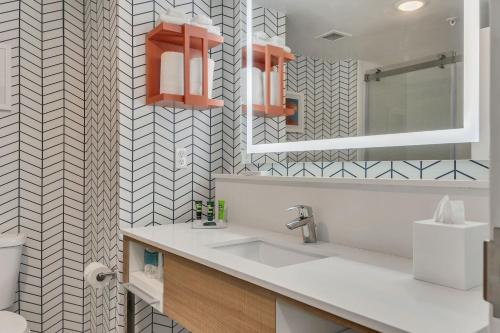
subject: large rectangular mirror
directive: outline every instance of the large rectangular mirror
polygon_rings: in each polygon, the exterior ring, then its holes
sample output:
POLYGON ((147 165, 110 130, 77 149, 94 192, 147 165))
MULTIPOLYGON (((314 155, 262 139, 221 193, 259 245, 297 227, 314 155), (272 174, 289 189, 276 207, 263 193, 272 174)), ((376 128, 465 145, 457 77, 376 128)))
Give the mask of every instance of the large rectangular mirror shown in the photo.
POLYGON ((356 0, 315 0, 303 1, 281 0, 246 0, 245 48, 243 52, 243 139, 248 153, 286 153, 286 159, 291 162, 349 160, 412 160, 435 159, 471 159, 472 153, 471 142, 479 142, 480 88, 480 0, 356 0))

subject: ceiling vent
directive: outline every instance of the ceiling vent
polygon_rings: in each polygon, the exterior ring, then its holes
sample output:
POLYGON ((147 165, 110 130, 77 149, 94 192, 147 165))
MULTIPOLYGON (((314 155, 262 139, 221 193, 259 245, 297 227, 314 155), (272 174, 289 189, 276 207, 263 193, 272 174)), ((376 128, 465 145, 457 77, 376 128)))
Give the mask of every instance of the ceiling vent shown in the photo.
POLYGON ((334 42, 332 41, 336 41, 346 37, 352 37, 352 35, 347 33, 342 32, 337 30, 333 30, 329 31, 314 38, 319 39, 324 39, 334 42))

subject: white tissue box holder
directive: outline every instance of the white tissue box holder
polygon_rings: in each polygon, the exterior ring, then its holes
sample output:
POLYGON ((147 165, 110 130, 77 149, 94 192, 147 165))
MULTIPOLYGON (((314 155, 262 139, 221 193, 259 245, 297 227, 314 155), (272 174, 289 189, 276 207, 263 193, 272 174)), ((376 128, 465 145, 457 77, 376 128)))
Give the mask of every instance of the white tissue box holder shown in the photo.
POLYGON ((457 289, 467 290, 481 285, 483 280, 483 242, 489 238, 489 227, 488 223, 468 222, 463 225, 457 225, 436 223, 432 220, 414 222, 413 231, 413 272, 416 279, 457 289))

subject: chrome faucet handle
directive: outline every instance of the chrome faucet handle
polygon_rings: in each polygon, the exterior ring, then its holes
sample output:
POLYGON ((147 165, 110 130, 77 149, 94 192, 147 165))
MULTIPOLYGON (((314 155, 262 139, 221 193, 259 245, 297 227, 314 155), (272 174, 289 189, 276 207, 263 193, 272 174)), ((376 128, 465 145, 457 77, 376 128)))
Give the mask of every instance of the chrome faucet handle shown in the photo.
POLYGON ((287 211, 297 210, 299 214, 300 218, 305 218, 314 216, 313 215, 313 211, 312 207, 305 205, 295 205, 297 206, 293 206, 287 209, 287 211))

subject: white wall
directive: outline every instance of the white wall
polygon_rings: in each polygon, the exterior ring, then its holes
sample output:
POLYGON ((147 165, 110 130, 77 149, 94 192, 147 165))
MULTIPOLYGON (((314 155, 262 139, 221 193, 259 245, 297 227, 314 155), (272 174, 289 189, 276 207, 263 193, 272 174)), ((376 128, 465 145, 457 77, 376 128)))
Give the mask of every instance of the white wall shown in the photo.
POLYGON ((488 221, 488 191, 484 182, 399 181, 328 179, 317 179, 278 177, 242 177, 225 175, 216 178, 216 194, 217 198, 226 200, 229 222, 248 225, 273 231, 294 234, 300 237, 300 231, 287 231, 285 224, 296 217, 295 213, 285 212, 286 208, 298 204, 309 205, 313 207, 320 239, 345 245, 407 257, 412 257, 412 221, 431 218, 437 202, 446 194, 450 194, 452 199, 465 200, 467 219, 477 221, 488 221))

